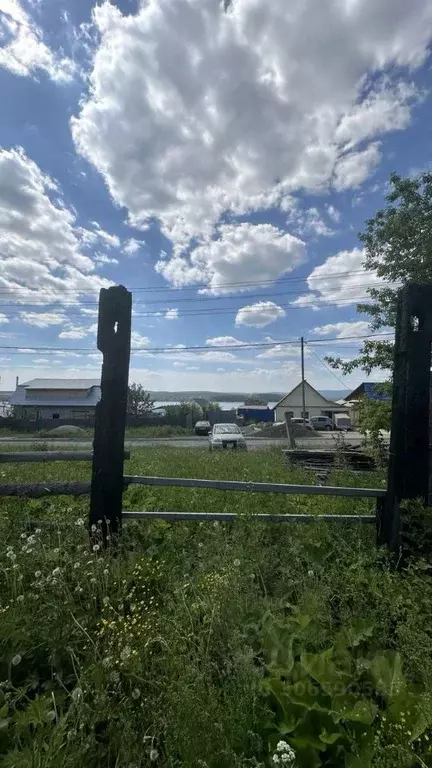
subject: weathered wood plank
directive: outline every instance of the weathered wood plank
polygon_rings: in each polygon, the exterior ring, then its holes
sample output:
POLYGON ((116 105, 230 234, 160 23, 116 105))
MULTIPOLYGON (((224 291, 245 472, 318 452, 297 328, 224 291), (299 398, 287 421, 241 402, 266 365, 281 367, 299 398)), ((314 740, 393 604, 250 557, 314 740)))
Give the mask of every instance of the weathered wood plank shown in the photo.
POLYGON ((241 491, 259 493, 275 493, 305 495, 336 496, 357 497, 361 498, 368 497, 373 498, 384 497, 387 492, 383 489, 358 488, 300 485, 235 481, 210 480, 204 479, 160 477, 132 476, 124 476, 124 482, 126 486, 136 484, 154 486, 170 486, 205 488, 228 491, 241 491))
MULTIPOLYGON (((345 522, 363 524, 375 524, 376 520, 376 515, 347 515, 325 514, 314 515, 308 514, 259 514, 247 515, 247 521, 270 523, 311 523, 323 521, 332 522, 345 522)), ((242 516, 235 513, 214 513, 192 512, 134 511, 123 511, 122 515, 124 519, 150 520, 159 519, 171 522, 194 521, 209 521, 231 522, 237 520, 241 520, 242 516)))
MULTIPOLYGON (((0 463, 29 463, 40 462, 93 461, 93 451, 31 451, 29 452, 14 452, 0 453, 0 463)), ((124 451, 124 459, 130 459, 130 451, 124 451)))
POLYGON ((40 498, 46 496, 65 495, 76 496, 89 494, 91 489, 91 482, 82 482, 72 481, 70 482, 49 482, 45 483, 41 482, 26 484, 12 484, 0 485, 0 496, 24 497, 31 498, 40 498))

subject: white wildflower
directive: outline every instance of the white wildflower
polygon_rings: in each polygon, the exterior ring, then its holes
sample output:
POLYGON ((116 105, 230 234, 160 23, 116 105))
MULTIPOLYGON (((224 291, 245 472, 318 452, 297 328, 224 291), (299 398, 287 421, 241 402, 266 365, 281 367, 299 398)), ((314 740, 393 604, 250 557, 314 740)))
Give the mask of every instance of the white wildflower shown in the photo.
POLYGON ((308 577, 313 578, 314 576, 314 571, 309 569, 307 573, 308 577))
POLYGON ((134 688, 132 692, 132 697, 134 700, 138 700, 140 698, 141 694, 140 690, 138 688, 134 688))
POLYGON ((52 582, 51 580, 52 585, 56 585, 58 582, 56 578, 52 578, 52 582))
POLYGON ((16 598, 17 602, 23 602, 24 600, 24 595, 20 594, 22 595, 20 595, 16 598))
POLYGON ((77 687, 72 691, 71 695, 73 700, 75 701, 79 701, 82 697, 82 689, 78 687, 77 687))
POLYGON ((59 575, 60 575, 61 571, 62 570, 58 567, 57 567, 52 571, 52 575, 55 577, 59 575))
POLYGON ((13 666, 15 666, 19 665, 22 659, 22 658, 20 654, 18 654, 13 657, 11 662, 13 666))
POLYGON ((102 601, 104 606, 108 605, 110 601, 109 602, 109 597, 105 596, 102 601))
POLYGON ((52 722, 56 719, 56 712, 53 710, 52 710, 47 713, 47 719, 52 722))
POLYGON ((91 530, 92 532, 96 532, 97 528, 95 524, 92 524, 91 526, 91 530))
POLYGON ((27 539, 27 535, 26 533, 22 533, 20 536, 21 539, 23 540, 27 539))
POLYGON ((42 531, 41 528, 36 528, 35 530, 35 534, 37 535, 41 534, 42 531))
POLYGON ((100 545, 98 544, 94 544, 92 548, 94 553, 95 552, 96 552, 100 550, 100 545))
POLYGON ((107 569, 106 568, 103 572, 103 573, 106 577, 109 573, 109 570, 107 569))
POLYGON ((13 561, 16 560, 16 556, 14 552, 11 550, 9 550, 6 554, 6 555, 9 559, 13 561))
POLYGON ((239 567, 240 567, 241 563, 242 562, 238 559, 235 559, 233 563, 233 564, 236 568, 239 567))
POLYGON ((158 759, 159 755, 158 751, 154 748, 152 748, 149 755, 150 759, 151 762, 155 762, 158 759))
POLYGON ((96 584, 97 581, 96 578, 92 577, 90 580, 91 585, 92 584, 96 584))
POLYGON ((276 750, 279 752, 283 752, 288 750, 289 748, 289 746, 287 742, 283 740, 282 740, 280 741, 279 741, 276 747, 276 750))
POLYGON ((99 519, 97 522, 98 525, 102 525, 102 521, 103 523, 102 519, 99 519))
POLYGON ((131 650, 129 646, 125 646, 120 655, 122 661, 126 661, 130 656, 131 654, 131 650))
POLYGON ((36 578, 40 578, 42 574, 40 570, 37 570, 34 575, 35 575, 36 578))
POLYGON ((280 759, 278 755, 275 753, 272 758, 272 762, 276 765, 280 763, 280 759))
POLYGON ((59 554, 60 550, 58 547, 56 548, 54 548, 53 551, 54 554, 59 554))
POLYGON ((84 520, 82 518, 78 518, 75 523, 76 525, 81 527, 84 526, 84 520))
POLYGON ((80 563, 79 562, 75 562, 74 565, 74 569, 78 569, 80 567, 80 563))
POLYGON ((102 661, 102 666, 105 668, 107 668, 111 666, 111 657, 105 657, 102 661))
POLYGON ((35 536, 33 535, 32 535, 28 537, 27 541, 27 545, 31 545, 35 544, 36 540, 35 536))
POLYGON ((28 551, 27 547, 25 546, 23 546, 21 550, 22 553, 27 553, 28 551))

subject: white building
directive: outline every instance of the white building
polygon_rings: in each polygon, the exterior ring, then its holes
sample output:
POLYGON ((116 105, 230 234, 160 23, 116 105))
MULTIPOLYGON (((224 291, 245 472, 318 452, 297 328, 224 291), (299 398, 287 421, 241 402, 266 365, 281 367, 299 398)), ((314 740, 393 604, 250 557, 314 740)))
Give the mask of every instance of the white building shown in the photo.
POLYGON ((314 416, 327 416, 332 419, 335 413, 343 413, 348 412, 348 408, 341 405, 324 397, 313 387, 305 380, 305 413, 303 417, 302 391, 302 387, 301 383, 299 384, 279 401, 274 408, 275 414, 275 421, 284 421, 286 413, 292 418, 305 418, 309 419, 314 416))
POLYGON ((11 395, 10 404, 14 410, 14 414, 17 418, 34 420, 41 419, 84 419, 94 416, 96 405, 101 398, 100 380, 78 379, 35 379, 23 384, 17 384, 15 392, 11 395))

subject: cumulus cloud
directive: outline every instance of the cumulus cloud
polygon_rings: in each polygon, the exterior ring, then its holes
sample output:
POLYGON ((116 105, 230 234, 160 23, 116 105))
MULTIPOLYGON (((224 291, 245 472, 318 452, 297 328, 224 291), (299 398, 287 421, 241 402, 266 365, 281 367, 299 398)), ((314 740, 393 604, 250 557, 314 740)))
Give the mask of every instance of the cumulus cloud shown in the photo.
POLYGON ((41 328, 45 328, 54 325, 61 325, 66 321, 66 317, 64 314, 52 312, 41 313, 35 312, 21 312, 20 317, 21 321, 27 324, 41 328))
POLYGON ((132 331, 131 336, 131 346, 134 347, 148 346, 150 343, 150 339, 146 336, 143 335, 136 331, 132 331))
POLYGON ((9 323, 9 318, 4 313, 0 313, 0 324, 5 324, 9 323))
POLYGON ((56 81, 66 82, 72 79, 75 68, 72 61, 60 55, 54 54, 43 41, 42 31, 34 22, 18 0, 0 0, 0 66, 19 76, 28 76, 39 70, 45 71, 50 78, 56 81))
POLYGON ((136 253, 141 247, 145 245, 145 241, 140 241, 134 238, 129 238, 123 247, 123 251, 128 255, 132 255, 136 253))
POLYGON ((19 303, 76 302, 81 294, 95 295, 101 287, 108 287, 111 283, 95 274, 95 266, 91 258, 81 252, 81 241, 75 227, 75 216, 59 199, 60 191, 55 182, 42 171, 25 153, 22 148, 8 150, 0 149, 0 250, 1 256, 0 289, 5 302, 13 300, 19 303))
MULTIPOLYGON (((432 8, 430 0, 417 0, 415 7, 407 3, 378 3, 373 1, 310 0, 287 5, 286 0, 274 0, 269 4, 248 0, 235 0, 227 14, 216 0, 148 0, 132 15, 105 1, 92 12, 100 41, 93 58, 89 93, 71 123, 76 149, 100 171, 115 202, 128 210, 131 224, 144 228, 153 217, 159 220, 163 233, 173 242, 175 258, 194 239, 209 242, 223 213, 242 214, 281 205, 288 196, 300 191, 323 191, 334 182, 337 190, 359 185, 379 160, 380 152, 376 139, 389 130, 403 129, 409 122, 417 94, 403 75, 424 63, 432 33, 432 8)), ((179 262, 172 267, 178 278, 184 270, 179 262)), ((160 270, 170 280, 170 270, 160 270)))
POLYGON ((366 335, 369 331, 369 323, 366 321, 353 321, 351 322, 343 322, 331 323, 313 328, 313 334, 320 336, 334 336, 337 338, 346 338, 366 335))
POLYGON ((323 264, 315 267, 307 279, 308 286, 311 292, 298 297, 292 302, 293 305, 302 306, 311 306, 319 307, 320 303, 331 303, 337 306, 343 306, 352 303, 358 303, 367 297, 366 291, 368 287, 380 287, 385 283, 372 271, 366 271, 364 267, 364 249, 356 248, 349 251, 342 251, 327 258, 323 264))
POLYGON ((254 304, 242 307, 237 313, 235 323, 238 326, 242 325, 254 327, 264 327, 287 315, 283 308, 271 301, 260 301, 254 304))
POLYGON ((210 338, 205 341, 206 345, 210 346, 223 347, 230 346, 228 347, 237 346, 241 346, 245 343, 231 336, 220 336, 218 337, 210 338))
POLYGON ((203 292, 214 294, 221 294, 236 291, 249 290, 248 283, 265 283, 289 272, 305 260, 305 245, 301 240, 268 224, 253 225, 247 222, 237 225, 228 224, 220 226, 217 238, 199 246, 192 251, 189 258, 178 256, 168 260, 162 259, 157 262, 155 268, 168 280, 176 286, 180 286, 198 282, 206 282, 208 287, 203 292))
POLYGON ((94 228, 90 229, 82 228, 78 231, 80 232, 83 244, 92 246, 97 245, 101 245, 110 248, 119 248, 121 243, 120 238, 116 235, 103 230, 97 222, 91 222, 94 228))
POLYGON ((165 313, 165 319, 173 320, 178 319, 179 315, 179 311, 178 308, 169 308, 165 313))

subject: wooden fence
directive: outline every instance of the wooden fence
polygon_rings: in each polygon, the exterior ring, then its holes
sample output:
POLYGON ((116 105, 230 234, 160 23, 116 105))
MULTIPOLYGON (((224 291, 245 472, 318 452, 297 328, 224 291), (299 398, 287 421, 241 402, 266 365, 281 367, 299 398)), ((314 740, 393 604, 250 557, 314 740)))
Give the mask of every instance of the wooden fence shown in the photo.
POLYGON ((0 496, 17 496, 37 498, 61 494, 79 495, 90 494, 89 527, 102 518, 104 538, 108 530, 119 532, 123 519, 163 519, 172 522, 188 520, 229 521, 237 519, 236 513, 122 511, 123 490, 133 484, 167 487, 185 487, 249 493, 269 493, 291 495, 314 495, 375 499, 375 515, 291 514, 259 514, 251 516, 252 520, 269 523, 311 523, 322 520, 377 525, 377 540, 398 552, 400 545, 400 505, 402 497, 429 499, 429 474, 428 470, 430 349, 432 340, 432 286, 408 286, 401 291, 396 332, 395 378, 396 390, 393 405, 392 428, 388 489, 338 487, 163 477, 124 476, 124 444, 130 351, 132 295, 122 286, 102 289, 100 295, 97 346, 103 355, 101 386, 102 395, 96 409, 93 453, 84 451, 1 454, 0 461, 41 461, 92 460, 92 482, 55 482, 0 486, 0 496), (407 477, 407 472, 414 473, 415 479, 407 477), (420 381, 420 395, 416 385, 420 381), (412 323, 413 315, 419 322, 412 323))

